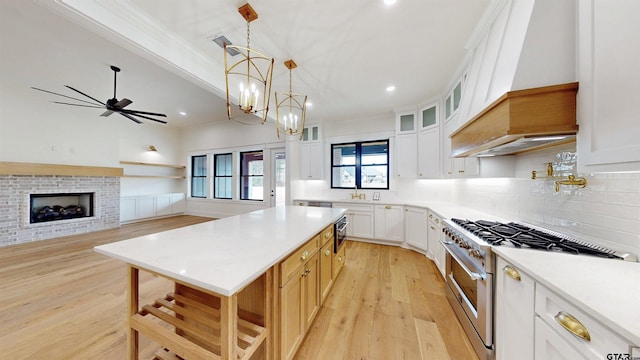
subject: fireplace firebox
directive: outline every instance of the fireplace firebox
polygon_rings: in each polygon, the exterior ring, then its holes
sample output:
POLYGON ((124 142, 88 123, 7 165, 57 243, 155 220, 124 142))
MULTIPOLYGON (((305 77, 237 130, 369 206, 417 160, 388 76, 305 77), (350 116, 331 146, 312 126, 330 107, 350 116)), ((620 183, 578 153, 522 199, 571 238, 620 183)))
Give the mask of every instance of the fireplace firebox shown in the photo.
POLYGON ((34 223, 64 220, 78 218, 90 217, 94 216, 94 193, 48 193, 46 194, 30 194, 30 206, 31 212, 30 223, 34 223))

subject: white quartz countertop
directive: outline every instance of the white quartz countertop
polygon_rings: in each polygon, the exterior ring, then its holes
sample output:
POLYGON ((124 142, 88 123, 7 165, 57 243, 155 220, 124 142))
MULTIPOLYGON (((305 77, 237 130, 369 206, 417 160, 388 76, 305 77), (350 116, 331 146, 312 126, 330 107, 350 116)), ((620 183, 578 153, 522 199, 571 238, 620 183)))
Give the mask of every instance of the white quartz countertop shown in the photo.
POLYGON ((234 294, 256 279, 267 270, 343 215, 344 209, 289 206, 281 206, 239 215, 99 246, 95 247, 95 251, 147 270, 226 296, 234 294))
POLYGON ((503 247, 493 247, 494 252, 533 277, 539 282, 559 295, 582 309, 593 317, 630 341, 635 345, 640 345, 640 262, 634 262, 599 258, 591 256, 577 256, 569 254, 503 247))

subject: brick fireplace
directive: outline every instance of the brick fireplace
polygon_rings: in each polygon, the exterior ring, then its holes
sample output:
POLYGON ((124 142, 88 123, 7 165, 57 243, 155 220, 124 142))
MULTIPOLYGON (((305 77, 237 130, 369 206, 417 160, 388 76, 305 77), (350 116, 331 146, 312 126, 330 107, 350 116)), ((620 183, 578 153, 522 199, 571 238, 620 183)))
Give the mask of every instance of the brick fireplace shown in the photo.
MULTIPOLYGON (((91 171, 86 176, 78 175, 6 175, 7 171, 0 171, 0 240, 0 246, 4 246, 114 228, 120 226, 119 216, 120 210, 120 176, 95 176, 91 171), (33 211, 32 194, 42 197, 52 197, 59 194, 92 194, 90 216, 64 218, 59 221, 32 222, 33 211)), ((64 198, 59 198, 57 202, 62 202, 64 198)), ((70 204, 56 204, 65 206, 70 204)))

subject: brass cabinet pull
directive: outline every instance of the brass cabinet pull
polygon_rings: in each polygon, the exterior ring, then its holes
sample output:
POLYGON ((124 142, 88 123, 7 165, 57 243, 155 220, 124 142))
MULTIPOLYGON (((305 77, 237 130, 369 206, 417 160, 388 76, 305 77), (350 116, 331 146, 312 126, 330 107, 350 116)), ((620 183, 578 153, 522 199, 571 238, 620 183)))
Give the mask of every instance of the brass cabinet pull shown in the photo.
POLYGON ((331 236, 331 232, 329 231, 330 232, 326 232, 324 235, 325 238, 330 238, 331 236))
POLYGON ((433 230, 435 230, 435 227, 431 226, 429 227, 433 230))
POLYGON ((429 218, 432 219, 433 218, 433 214, 429 214, 429 218))
POLYGON ((387 205, 386 204, 385 209, 390 209, 393 207, 391 205, 387 205))
POLYGON ((338 262, 342 262, 343 259, 342 256, 339 256, 338 258, 338 262))
POLYGON ((506 265, 503 269, 504 273, 508 276, 517 281, 521 281, 521 276, 519 272, 514 268, 509 265, 506 265))
POLYGON ((436 224, 439 224, 440 220, 436 218, 435 221, 436 224))
POLYGON ((554 317, 557 322, 567 330, 576 336, 590 342, 591 339, 588 331, 584 325, 574 317, 566 312, 561 311, 554 317))
POLYGON ((301 261, 303 261, 307 259, 309 255, 309 251, 308 250, 304 250, 300 258, 301 261))
POLYGON ((325 256, 329 256, 331 253, 329 249, 328 249, 326 250, 325 250, 324 254, 325 256))

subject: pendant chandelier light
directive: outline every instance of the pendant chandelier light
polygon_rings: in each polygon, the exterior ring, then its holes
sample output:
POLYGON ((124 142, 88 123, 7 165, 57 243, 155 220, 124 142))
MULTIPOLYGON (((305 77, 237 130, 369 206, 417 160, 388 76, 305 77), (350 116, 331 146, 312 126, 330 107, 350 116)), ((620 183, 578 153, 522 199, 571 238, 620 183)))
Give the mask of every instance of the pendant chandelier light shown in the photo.
POLYGON ((289 69, 289 91, 281 93, 280 99, 277 92, 275 93, 276 105, 276 126, 278 138, 280 136, 281 129, 287 135, 299 135, 301 140, 305 123, 307 95, 296 94, 292 92, 292 70, 297 67, 296 63, 291 59, 284 62, 285 66, 289 69))
POLYGON ((250 48, 250 23, 258 18, 258 14, 248 3, 241 6, 238 10, 247 23, 247 46, 243 47, 224 43, 225 76, 226 84, 226 99, 228 118, 246 124, 258 124, 245 116, 232 116, 230 87, 230 82, 235 86, 239 86, 238 93, 238 108, 245 114, 251 114, 256 116, 260 119, 259 123, 264 124, 267 118, 269 106, 274 59, 266 56, 250 48), (238 62, 230 66, 227 60, 230 51, 236 50, 242 57, 238 62))

